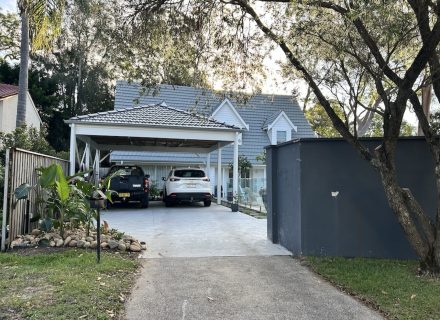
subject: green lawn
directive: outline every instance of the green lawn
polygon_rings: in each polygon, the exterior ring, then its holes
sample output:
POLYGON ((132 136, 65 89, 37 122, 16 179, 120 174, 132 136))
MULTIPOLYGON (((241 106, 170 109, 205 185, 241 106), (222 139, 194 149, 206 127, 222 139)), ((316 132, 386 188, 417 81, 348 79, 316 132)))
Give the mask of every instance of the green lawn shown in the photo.
POLYGON ((389 319, 440 319, 440 278, 424 277, 417 276, 418 263, 414 261, 409 261, 355 258, 356 259, 307 257, 306 260, 313 270, 339 287, 365 301, 382 311, 389 319))
POLYGON ((118 319, 123 311, 125 298, 132 288, 139 263, 134 259, 118 255, 103 253, 100 265, 96 264, 96 256, 92 251, 78 250, 68 250, 60 252, 50 252, 38 253, 26 256, 22 253, 0 253, 0 319, 118 319))

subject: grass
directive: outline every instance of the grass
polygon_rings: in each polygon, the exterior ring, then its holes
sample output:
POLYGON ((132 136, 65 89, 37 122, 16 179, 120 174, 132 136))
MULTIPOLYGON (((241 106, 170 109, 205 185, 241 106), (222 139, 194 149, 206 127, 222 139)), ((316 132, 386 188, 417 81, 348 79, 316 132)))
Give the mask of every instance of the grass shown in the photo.
POLYGON ((343 290, 352 294, 379 310, 389 319, 440 319, 440 279, 426 276, 417 276, 418 263, 414 261, 371 259, 356 258, 352 259, 340 258, 329 258, 307 257, 306 259, 311 269, 343 290))
POLYGON ((45 252, 29 255, 13 253, 0 253, 0 319, 119 319, 123 311, 125 298, 134 283, 138 262, 133 259, 119 255, 102 253, 101 264, 96 264, 96 256, 92 251, 78 250, 67 250, 60 252, 49 253, 45 252))

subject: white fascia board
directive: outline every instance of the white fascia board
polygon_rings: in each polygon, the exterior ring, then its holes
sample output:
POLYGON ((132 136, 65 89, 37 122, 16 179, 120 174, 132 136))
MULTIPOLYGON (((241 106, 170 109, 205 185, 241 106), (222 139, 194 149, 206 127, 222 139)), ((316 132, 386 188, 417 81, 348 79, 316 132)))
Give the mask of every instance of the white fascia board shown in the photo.
POLYGON ((112 136, 129 137, 174 139, 187 140, 202 140, 217 141, 234 142, 236 130, 207 129, 197 128, 180 128, 158 127, 127 126, 104 124, 92 124, 76 123, 76 135, 93 136, 112 136))
POLYGON ((267 130, 269 130, 273 128, 275 126, 276 122, 278 122, 281 117, 284 117, 291 127, 293 129, 296 131, 297 131, 297 126, 294 125, 289 118, 285 113, 283 110, 277 117, 267 128, 267 130))
POLYGON ((247 128, 245 129, 249 130, 249 126, 243 119, 237 111, 235 107, 233 105, 228 98, 225 98, 216 110, 212 113, 213 114, 210 116, 214 118, 217 113, 227 104, 229 105, 236 116, 239 120, 242 125, 242 128, 247 128))
POLYGON ((99 150, 123 151, 133 151, 166 152, 178 153, 180 152, 185 153, 189 153, 208 154, 212 150, 209 148, 185 147, 173 147, 151 146, 144 146, 122 145, 101 144, 97 146, 99 150))

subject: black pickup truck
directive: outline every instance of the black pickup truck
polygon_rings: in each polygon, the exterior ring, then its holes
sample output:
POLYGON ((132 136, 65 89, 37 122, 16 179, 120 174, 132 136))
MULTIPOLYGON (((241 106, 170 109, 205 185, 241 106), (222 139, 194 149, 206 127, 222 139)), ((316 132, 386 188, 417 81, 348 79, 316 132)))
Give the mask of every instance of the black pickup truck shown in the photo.
POLYGON ((115 165, 110 168, 108 175, 111 175, 119 170, 119 174, 111 179, 110 184, 110 190, 117 192, 112 197, 112 202, 123 202, 127 203, 132 201, 136 201, 140 203, 141 207, 147 208, 149 204, 149 177, 144 172, 142 168, 138 166, 119 165, 115 165))

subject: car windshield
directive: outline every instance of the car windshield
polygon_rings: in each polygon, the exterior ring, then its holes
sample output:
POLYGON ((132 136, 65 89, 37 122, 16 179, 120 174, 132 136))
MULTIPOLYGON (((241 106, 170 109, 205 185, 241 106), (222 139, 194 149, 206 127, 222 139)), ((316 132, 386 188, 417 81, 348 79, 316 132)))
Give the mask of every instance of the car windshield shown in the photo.
POLYGON ((200 170, 188 169, 183 169, 179 170, 175 170, 174 172, 174 176, 176 177, 187 178, 201 178, 205 177, 205 175, 204 171, 200 170))
POLYGON ((126 176, 143 176, 143 173, 141 168, 137 167, 125 166, 127 167, 112 167, 112 168, 109 173, 109 174, 113 174, 115 172, 119 170, 121 171, 121 175, 126 176))

